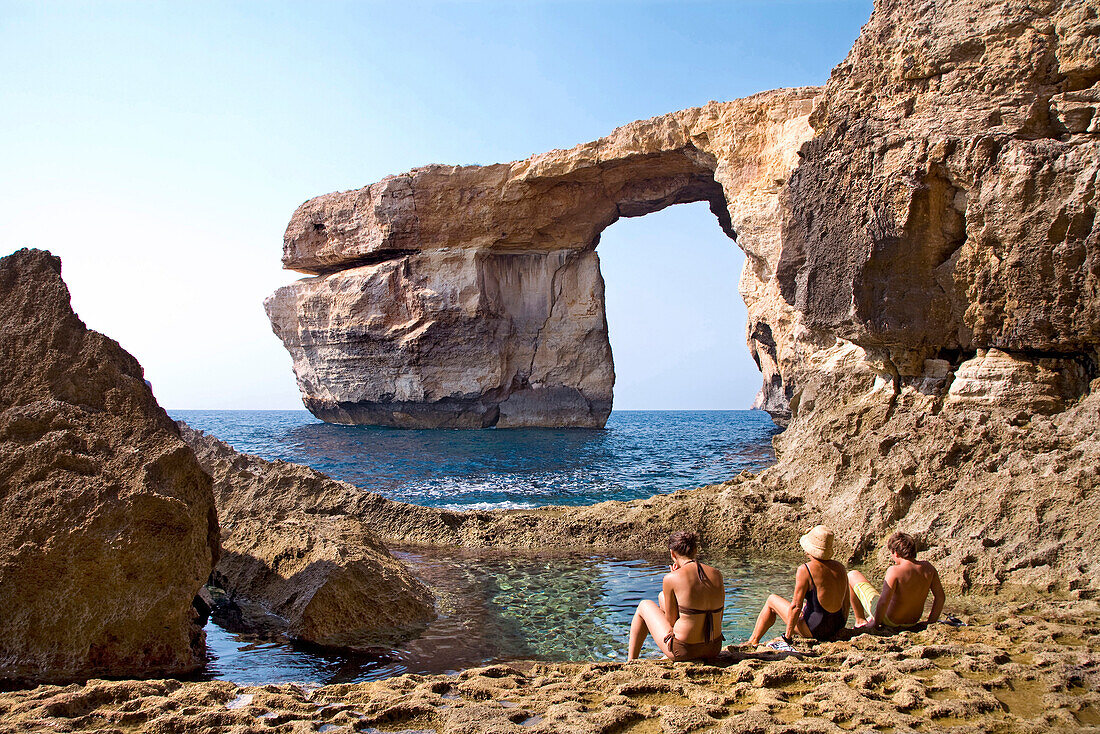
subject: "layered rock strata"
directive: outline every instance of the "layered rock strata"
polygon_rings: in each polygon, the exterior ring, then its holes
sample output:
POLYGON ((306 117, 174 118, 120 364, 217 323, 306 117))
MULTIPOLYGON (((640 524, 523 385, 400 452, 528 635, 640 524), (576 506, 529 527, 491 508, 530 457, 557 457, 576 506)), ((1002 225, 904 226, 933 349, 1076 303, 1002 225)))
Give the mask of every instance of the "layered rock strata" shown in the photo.
POLYGON ((327 500, 346 493, 346 488, 303 467, 238 454, 223 443, 179 423, 181 433, 214 479, 214 493, 222 527, 222 554, 211 579, 226 595, 217 599, 213 615, 222 624, 236 630, 275 635, 324 646, 351 649, 390 647, 422 630, 435 616, 432 594, 380 543, 370 517, 351 513, 352 504, 327 500))
POLYGON ((111 339, 88 329, 72 311, 59 259, 41 251, 21 250, 0 260, 0 473, 0 583, 6 608, 0 616, 0 679, 61 681, 98 676, 143 676, 190 673, 205 662, 204 638, 191 602, 208 577, 218 552, 218 531, 210 480, 153 396, 138 362, 111 339))
MULTIPOLYGON (((831 523, 847 558, 877 562, 882 539, 896 528, 916 532, 952 583, 964 589, 1022 583, 1083 594, 1099 592, 1097 488, 1100 355, 1100 236, 1095 225, 1100 155, 1096 118, 1100 86, 1100 4, 1094 1, 955 0, 920 3, 879 0, 858 41, 823 89, 782 90, 626 125, 600 141, 502 166, 420 169, 358 191, 322 196, 300 207, 286 233, 284 264, 319 275, 282 290, 267 302, 274 326, 292 351, 303 392, 322 418, 361 419, 326 411, 367 405, 384 413, 398 404, 439 415, 435 406, 479 399, 508 382, 523 395, 569 383, 508 369, 468 380, 466 356, 448 355, 463 385, 426 393, 422 355, 436 347, 420 338, 440 327, 420 303, 457 303, 458 293, 469 295, 462 335, 491 331, 489 354, 507 354, 524 340, 497 342, 500 310, 484 309, 483 283, 511 282, 514 299, 544 293, 531 279, 452 277, 461 266, 429 267, 431 258, 473 258, 481 251, 590 251, 606 223, 693 198, 706 200, 748 255, 740 286, 749 309, 748 343, 765 379, 757 404, 790 427, 776 439, 779 463, 757 479, 728 486, 707 510, 671 511, 671 498, 620 508, 640 528, 652 520, 721 518, 727 529, 779 523, 749 538, 788 539, 795 524, 831 523), (516 210, 536 226, 533 234, 504 216, 516 210), (432 284, 411 299, 402 277, 432 284)), ((536 405, 520 420, 508 419, 510 394, 495 406, 462 410, 469 420, 360 417, 400 425, 530 425, 555 414, 536 405)), ((584 330, 600 347, 577 337, 557 343, 555 357, 583 367, 605 364, 605 334, 584 330)), ((591 538, 621 532, 622 522, 610 518, 591 538)), ((580 288, 572 296, 589 305, 599 303, 596 291, 580 288)), ((562 524, 602 511, 561 510, 562 524)), ((447 348, 474 349, 465 338, 447 339, 447 348)), ((610 381, 599 379, 600 394, 610 398, 610 381)), ((712 543, 732 542, 716 528, 712 543)))
MULTIPOLYGON (((604 286, 595 249, 602 231, 621 217, 640 216, 679 203, 708 200, 720 226, 750 254, 742 286, 750 305, 750 329, 774 309, 766 279, 777 256, 781 188, 797 160, 797 147, 811 135, 807 120, 818 88, 772 91, 734 102, 710 104, 628 125, 597 141, 507 164, 487 166, 427 166, 358 190, 321 196, 302 205, 293 216, 284 239, 284 267, 316 275, 278 290, 264 303, 274 330, 289 350, 306 407, 325 421, 413 427, 603 426, 611 408, 614 375, 604 308, 604 286)), ((766 351, 757 355, 769 381, 776 362, 766 351)))

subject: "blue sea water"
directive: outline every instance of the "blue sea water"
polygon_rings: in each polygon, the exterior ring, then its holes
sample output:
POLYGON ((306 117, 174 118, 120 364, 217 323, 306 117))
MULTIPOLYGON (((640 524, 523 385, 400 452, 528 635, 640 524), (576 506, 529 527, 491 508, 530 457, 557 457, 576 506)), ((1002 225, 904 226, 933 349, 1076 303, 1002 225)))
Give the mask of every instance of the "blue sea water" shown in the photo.
POLYGON ((458 509, 525 508, 546 505, 585 505, 607 500, 631 500, 727 480, 744 470, 759 471, 775 461, 770 439, 779 429, 763 411, 613 411, 605 429, 410 430, 325 424, 305 411, 210 411, 176 410, 170 415, 221 439, 243 452, 307 465, 326 474, 396 500, 428 506, 458 509))
MULTIPOLYGON (((724 481, 744 470, 759 471, 775 461, 770 439, 780 429, 761 411, 613 411, 605 429, 409 430, 324 424, 305 411, 178 411, 169 414, 229 443, 239 451, 302 464, 394 499, 422 505, 460 509, 535 507, 548 504, 583 505, 611 499, 628 500, 724 481)), ((668 558, 620 558, 606 555, 393 548, 396 555, 436 593, 438 617, 419 637, 373 655, 335 652, 232 633, 210 622, 206 629, 210 661, 205 675, 247 684, 273 682, 337 683, 376 679, 403 673, 441 673, 492 662, 518 659, 569 660, 625 659, 629 622, 640 599, 657 597, 668 558)), ((727 604, 722 627, 728 643, 747 638, 760 607, 770 591, 788 593, 794 567, 791 560, 708 556, 704 548, 703 560, 719 568, 726 578, 727 604)), ((644 655, 660 655, 650 639, 644 655)))

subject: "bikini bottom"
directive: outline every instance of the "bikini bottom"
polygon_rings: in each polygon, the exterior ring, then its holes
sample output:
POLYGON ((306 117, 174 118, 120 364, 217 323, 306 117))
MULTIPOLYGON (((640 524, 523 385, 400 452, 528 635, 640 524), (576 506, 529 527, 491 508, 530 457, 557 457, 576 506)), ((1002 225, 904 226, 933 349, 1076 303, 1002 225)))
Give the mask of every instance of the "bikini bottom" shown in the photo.
POLYGON ((671 659, 675 661, 684 661, 716 658, 722 650, 723 636, 706 642, 690 643, 682 642, 675 638, 674 633, 670 632, 664 639, 671 654, 671 659))

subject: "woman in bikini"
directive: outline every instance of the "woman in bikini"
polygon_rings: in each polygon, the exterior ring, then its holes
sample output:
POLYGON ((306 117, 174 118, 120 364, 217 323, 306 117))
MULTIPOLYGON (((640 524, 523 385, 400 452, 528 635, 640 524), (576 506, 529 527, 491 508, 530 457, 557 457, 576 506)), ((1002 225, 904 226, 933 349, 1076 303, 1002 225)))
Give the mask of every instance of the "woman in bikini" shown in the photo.
POLYGON ((633 660, 637 658, 647 635, 651 633, 659 650, 669 659, 679 661, 715 658, 722 649, 722 613, 724 605, 724 587, 722 575, 716 568, 697 562, 698 538, 695 533, 680 531, 672 534, 668 540, 671 559, 670 572, 663 577, 662 590, 656 604, 651 600, 641 600, 632 621, 629 642, 628 659, 633 660))
POLYGON ((804 637, 830 641, 846 626, 849 609, 849 600, 846 570, 843 564, 833 559, 833 532, 823 525, 817 525, 799 539, 800 544, 809 558, 808 562, 799 566, 796 573, 794 594, 791 601, 774 594, 770 596, 761 611, 752 635, 747 643, 749 647, 756 647, 765 633, 779 617, 786 623, 786 634, 768 645, 782 651, 792 650, 790 640, 796 631, 804 637))

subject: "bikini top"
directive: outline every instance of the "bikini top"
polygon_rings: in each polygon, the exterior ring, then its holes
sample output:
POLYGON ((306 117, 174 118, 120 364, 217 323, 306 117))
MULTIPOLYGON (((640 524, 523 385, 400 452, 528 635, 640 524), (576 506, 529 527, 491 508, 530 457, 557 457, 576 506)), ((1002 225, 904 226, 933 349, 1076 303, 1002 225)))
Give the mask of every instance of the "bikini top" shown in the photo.
MULTIPOLYGON (((707 610, 702 610, 678 606, 679 613, 683 615, 694 615, 705 614, 704 627, 703 634, 704 638, 704 642, 710 642, 713 629, 713 614, 723 612, 723 607, 707 610)), ((696 563, 698 576, 704 583, 708 582, 701 568, 695 560, 691 560, 687 563, 696 563)))
POLYGON ((703 634, 704 638, 704 642, 710 642, 713 630, 713 614, 720 613, 723 611, 723 607, 707 610, 701 610, 679 606, 678 610, 681 615, 694 615, 705 614, 704 627, 703 634))

